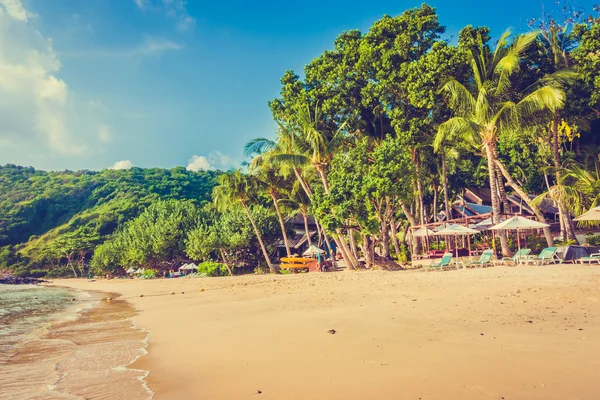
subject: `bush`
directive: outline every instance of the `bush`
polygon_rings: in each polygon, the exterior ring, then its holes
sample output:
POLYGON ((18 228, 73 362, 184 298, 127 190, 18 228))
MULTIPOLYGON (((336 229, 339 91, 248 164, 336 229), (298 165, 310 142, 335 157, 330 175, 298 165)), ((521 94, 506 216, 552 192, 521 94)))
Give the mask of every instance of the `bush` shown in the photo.
POLYGON ((142 279, 155 279, 156 277, 155 271, 151 269, 147 269, 149 270, 145 270, 141 276, 142 279))
POLYGON ((225 265, 217 262, 208 261, 202 263, 198 265, 198 273, 202 274, 206 274, 206 276, 216 277, 217 276, 228 276, 229 274, 227 269, 225 265))
POLYGON ((47 275, 47 271, 42 269, 33 269, 29 271, 29 277, 40 278, 44 277, 47 275))
POLYGON ((600 246, 600 235, 588 234, 586 236, 586 243, 591 246, 600 246))

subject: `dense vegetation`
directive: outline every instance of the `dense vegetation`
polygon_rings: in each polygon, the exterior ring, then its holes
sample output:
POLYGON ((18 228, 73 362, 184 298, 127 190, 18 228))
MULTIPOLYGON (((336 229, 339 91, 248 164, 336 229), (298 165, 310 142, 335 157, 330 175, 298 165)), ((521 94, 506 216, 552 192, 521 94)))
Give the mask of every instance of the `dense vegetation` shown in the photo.
POLYGON ((160 200, 188 200, 198 205, 209 202, 217 174, 213 172, 192 173, 180 167, 170 170, 133 168, 129 170, 122 170, 46 172, 7 164, 0 167, 0 268, 12 267, 24 274, 37 270, 36 274, 44 274, 44 270, 54 270, 56 274, 76 271, 80 274, 97 245, 101 243, 152 204, 160 200))
MULTIPOLYGON (((363 257, 368 267, 406 261, 411 252, 419 251, 419 239, 408 249, 407 228, 452 216, 451 204, 466 187, 489 188, 495 224, 508 208, 507 195, 514 194, 533 211, 537 220, 546 221, 540 205, 549 200, 557 206, 563 240, 577 241, 572 217, 597 204, 600 197, 600 168, 598 131, 600 111, 600 22, 598 6, 590 14, 566 5, 531 22, 531 31, 520 35, 493 33, 487 27, 464 27, 455 45, 441 38, 445 31, 434 8, 424 5, 395 17, 384 16, 365 33, 354 30, 342 33, 330 49, 306 65, 302 77, 290 70, 282 76, 280 96, 268 103, 279 128, 275 138, 255 138, 244 147, 251 160, 247 169, 221 173, 189 173, 182 168, 89 172, 44 172, 12 166, 0 168, 0 266, 11 266, 24 273, 85 275, 88 267, 94 273, 123 274, 126 268, 142 266, 164 271, 185 260, 201 261, 210 275, 232 274, 235 268, 261 266, 279 272, 271 254, 280 238, 290 255, 288 215, 315 216, 321 246, 336 246, 353 270, 363 257)), ((511 242, 500 232, 497 246, 505 256, 511 253, 511 242)), ((551 245, 554 236, 546 229, 545 240, 551 245)))
MULTIPOLYGON (((563 240, 576 242, 573 216, 595 205, 600 195, 597 122, 600 112, 598 92, 600 88, 600 19, 557 1, 555 14, 547 13, 539 20, 531 20, 531 31, 517 36, 507 31, 493 40, 489 28, 468 26, 461 30, 455 46, 440 37, 445 31, 432 7, 423 5, 395 17, 385 16, 366 32, 350 31, 340 34, 333 47, 306 65, 302 78, 290 70, 283 75, 281 95, 269 103, 279 127, 276 139, 256 138, 246 145, 247 154, 254 157, 246 179, 248 187, 265 187, 272 179, 292 177, 302 189, 311 211, 353 269, 361 266, 357 259, 363 256, 368 266, 397 259, 406 260, 405 228, 452 217, 451 204, 467 186, 489 187, 494 224, 499 222, 502 212, 510 212, 506 195, 513 194, 531 209, 539 221, 546 221, 540 205, 547 200, 557 205, 563 240), (270 177, 265 180, 265 170, 272 171, 270 177)), ((498 233, 498 247, 505 256, 512 251, 504 233, 498 233)), ((544 237, 550 246, 555 239, 547 228, 544 237)), ((251 204, 246 191, 246 198, 231 196, 243 204, 251 204)), ((222 178, 220 186, 240 186, 222 178)), ((419 251, 420 240, 415 240, 413 251, 419 251)))

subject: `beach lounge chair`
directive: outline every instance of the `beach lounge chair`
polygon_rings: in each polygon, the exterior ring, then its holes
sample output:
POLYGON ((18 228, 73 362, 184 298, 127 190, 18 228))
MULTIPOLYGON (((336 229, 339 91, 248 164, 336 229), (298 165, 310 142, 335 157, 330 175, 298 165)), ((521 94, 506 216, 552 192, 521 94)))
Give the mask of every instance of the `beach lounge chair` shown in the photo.
POLYGON ((500 260, 493 260, 492 262, 494 266, 500 265, 511 266, 515 266, 517 265, 519 260, 525 258, 531 253, 530 249, 523 248, 518 251, 511 257, 505 257, 500 260))
POLYGON ((425 269, 431 270, 438 269, 443 272, 443 268, 451 266, 450 265, 450 263, 452 259, 452 253, 444 253, 441 260, 437 263, 433 262, 429 265, 425 265, 425 269))
POLYGON ((536 256, 525 258, 519 259, 519 264, 529 265, 533 264, 534 265, 544 265, 554 263, 558 261, 555 257, 557 249, 556 247, 549 247, 542 250, 540 254, 536 256))
POLYGON ((575 260, 575 262, 582 264, 589 264, 596 263, 600 265, 600 253, 595 253, 593 254, 588 255, 590 256, 580 258, 575 260))
POLYGON ((493 256, 493 250, 489 249, 484 251, 483 251, 479 259, 476 261, 469 263, 460 262, 459 264, 461 264, 463 268, 471 268, 480 267, 493 266, 491 259, 493 256))

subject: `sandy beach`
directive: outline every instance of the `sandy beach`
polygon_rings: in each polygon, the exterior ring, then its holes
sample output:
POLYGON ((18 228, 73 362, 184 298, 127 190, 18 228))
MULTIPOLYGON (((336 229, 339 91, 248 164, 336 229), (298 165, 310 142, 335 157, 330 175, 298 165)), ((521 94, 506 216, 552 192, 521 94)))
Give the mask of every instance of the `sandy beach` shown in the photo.
POLYGON ((441 272, 358 272, 318 273, 278 276, 267 275, 218 278, 143 280, 56 280, 53 284, 82 289, 119 293, 137 309, 136 325, 151 332, 147 355, 139 359, 132 367, 151 371, 147 381, 156 399, 444 399, 597 399, 600 389, 600 267, 562 265, 542 267, 495 268, 441 272))

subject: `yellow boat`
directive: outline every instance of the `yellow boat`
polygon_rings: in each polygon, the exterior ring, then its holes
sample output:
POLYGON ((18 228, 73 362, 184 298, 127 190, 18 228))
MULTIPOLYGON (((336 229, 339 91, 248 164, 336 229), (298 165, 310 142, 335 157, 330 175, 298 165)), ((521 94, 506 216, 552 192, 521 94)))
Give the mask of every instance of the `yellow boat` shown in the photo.
POLYGON ((290 257, 285 257, 287 258, 282 258, 279 260, 285 263, 308 263, 316 261, 316 259, 312 258, 308 258, 290 257))

